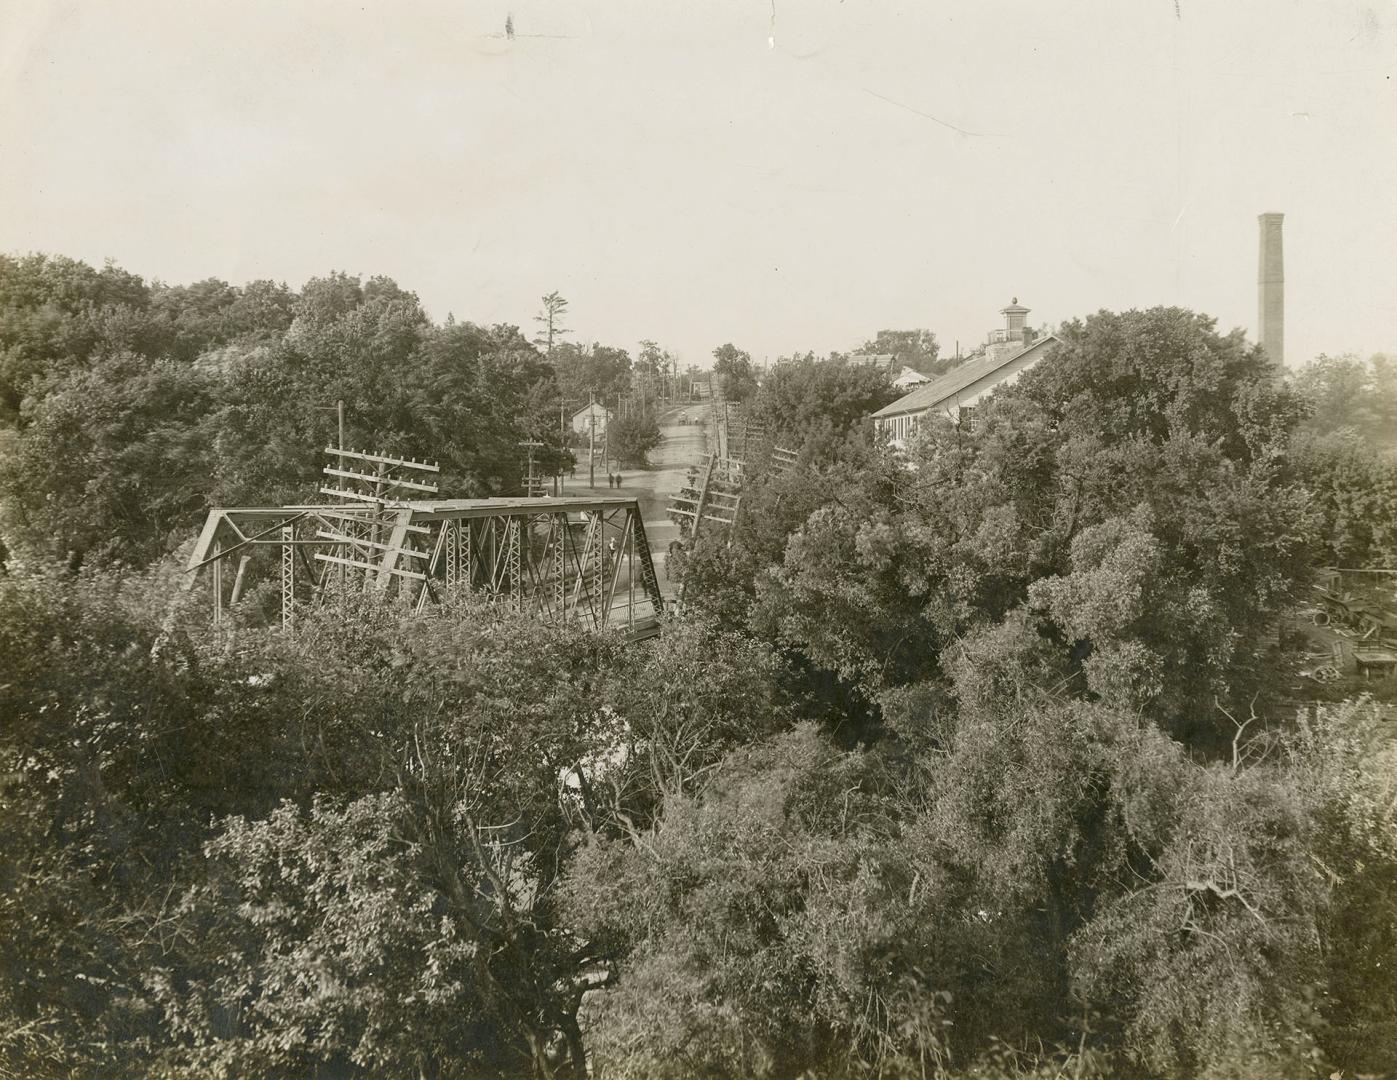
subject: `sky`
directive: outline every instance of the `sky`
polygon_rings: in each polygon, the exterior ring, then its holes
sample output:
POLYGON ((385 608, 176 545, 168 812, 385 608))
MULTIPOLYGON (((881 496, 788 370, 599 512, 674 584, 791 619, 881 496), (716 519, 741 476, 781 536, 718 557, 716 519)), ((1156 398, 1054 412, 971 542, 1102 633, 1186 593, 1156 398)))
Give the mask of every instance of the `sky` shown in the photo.
POLYGON ((1183 304, 1256 336, 1258 213, 1285 213, 1287 363, 1297 366, 1322 352, 1397 352, 1397 3, 1342 0, 919 0, 398 0, 358 4, 341 0, 0 0, 0 251, 59 253, 169 282, 271 278, 294 286, 331 270, 388 275, 419 295, 432 317, 531 326, 545 292, 567 297, 574 338, 628 347, 648 337, 700 366, 727 340, 762 358, 855 348, 881 328, 932 328, 946 352, 982 341, 1015 296, 1039 327, 1104 309, 1183 304))

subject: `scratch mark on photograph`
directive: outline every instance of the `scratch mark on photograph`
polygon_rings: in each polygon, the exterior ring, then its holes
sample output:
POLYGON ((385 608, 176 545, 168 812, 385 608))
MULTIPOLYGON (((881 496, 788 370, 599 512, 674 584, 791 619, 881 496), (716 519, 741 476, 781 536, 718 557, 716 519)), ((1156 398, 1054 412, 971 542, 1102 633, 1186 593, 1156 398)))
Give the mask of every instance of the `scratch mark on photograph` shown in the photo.
POLYGON ((880 100, 932 121, 946 128, 971 137, 1000 138, 1008 138, 1008 135, 1001 133, 972 131, 938 117, 932 114, 886 96, 864 86, 864 92, 880 100))

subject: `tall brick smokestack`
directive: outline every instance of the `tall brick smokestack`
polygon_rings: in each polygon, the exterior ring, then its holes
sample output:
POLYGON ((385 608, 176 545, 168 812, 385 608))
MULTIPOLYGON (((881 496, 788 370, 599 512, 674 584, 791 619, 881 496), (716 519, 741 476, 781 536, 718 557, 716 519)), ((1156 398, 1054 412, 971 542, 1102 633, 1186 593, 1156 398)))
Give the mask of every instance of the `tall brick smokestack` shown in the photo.
POLYGON ((1259 343, 1271 361, 1279 367, 1284 365, 1284 279, 1282 230, 1283 214, 1273 212, 1260 214, 1258 219, 1260 228, 1258 290, 1259 305, 1258 314, 1259 343))

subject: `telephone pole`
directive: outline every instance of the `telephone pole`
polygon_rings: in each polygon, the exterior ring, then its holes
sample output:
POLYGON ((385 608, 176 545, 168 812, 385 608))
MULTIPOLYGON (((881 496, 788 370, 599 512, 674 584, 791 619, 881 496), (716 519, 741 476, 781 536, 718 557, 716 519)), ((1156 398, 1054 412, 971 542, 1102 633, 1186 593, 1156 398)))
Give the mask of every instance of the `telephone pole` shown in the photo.
POLYGON ((527 449, 526 497, 536 497, 538 493, 534 473, 534 448, 542 447, 544 443, 534 440, 525 440, 516 444, 527 449))

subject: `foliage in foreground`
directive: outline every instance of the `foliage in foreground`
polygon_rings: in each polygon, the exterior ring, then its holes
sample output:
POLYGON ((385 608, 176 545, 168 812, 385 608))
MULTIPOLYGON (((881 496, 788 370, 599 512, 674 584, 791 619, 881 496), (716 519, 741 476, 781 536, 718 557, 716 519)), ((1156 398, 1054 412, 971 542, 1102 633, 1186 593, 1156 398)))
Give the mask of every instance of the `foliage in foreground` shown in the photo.
POLYGON ((1233 755, 1205 764, 1135 712, 1043 693, 1011 656, 964 651, 948 694, 926 688, 890 698, 886 735, 873 746, 841 750, 825 728, 791 724, 776 656, 749 638, 683 623, 643 650, 468 605, 425 619, 375 601, 309 615, 297 636, 242 630, 231 638, 187 637, 178 613, 148 610, 148 581, 0 579, 4 775, 0 1060, 19 1075, 583 1075, 829 1075, 1022 1075, 1052 1060, 1101 1075, 1312 1075, 1324 1060, 1375 1070, 1391 1059, 1397 820, 1393 816, 1394 744, 1363 706, 1324 712, 1293 735, 1243 728, 1233 755), (1037 1041, 1063 1050, 1031 1062, 1037 1041))
POLYGON ((841 754, 809 727, 734 755, 702 794, 667 802, 663 819, 640 843, 594 843, 568 875, 568 906, 589 935, 615 943, 625 975, 595 1006, 595 1055, 613 1076, 911 1075, 951 1073, 1003 1046, 1059 1043, 1102 1065, 1102 1076, 1323 1076, 1324 1046, 1349 1049, 1348 1062, 1387 1068, 1397 1047, 1389 1041, 1352 1056, 1353 1031, 1382 1032, 1392 979, 1380 967, 1390 955, 1391 899, 1379 900, 1394 862, 1389 840, 1367 845, 1358 837, 1395 826, 1390 806, 1343 809, 1347 784, 1390 793, 1391 748, 1376 762, 1356 750, 1375 725, 1352 710, 1325 719, 1326 731, 1269 746, 1274 761, 1246 763, 1262 747, 1243 743, 1238 763, 1193 764, 1160 732, 1103 709, 1039 699, 962 715, 942 752, 909 755, 905 747, 841 754), (1363 924, 1387 946, 1364 952, 1362 977, 1329 954, 1353 929, 1344 889, 1355 889, 1386 913, 1363 924), (1338 854, 1316 835, 1321 819, 1364 852, 1347 867, 1343 887, 1315 853, 1338 854))
POLYGON ((553 886, 584 834, 647 827, 665 791, 682 792, 734 743, 783 723, 763 651, 737 638, 714 642, 701 625, 676 629, 657 650, 625 650, 617 638, 563 631, 473 604, 421 620, 394 606, 346 596, 341 609, 308 615, 296 636, 244 630, 231 639, 186 638, 169 612, 145 610, 148 583, 10 576, 0 580, 4 793, 3 993, 0 997, 0 1061, 28 1075, 140 1071, 152 1065, 184 1075, 307 1075, 323 1069, 442 1076, 470 1067, 494 1072, 581 1075, 585 1051, 576 1011, 598 973, 595 950, 556 918, 553 886), (703 679, 667 680, 702 663, 703 679))

